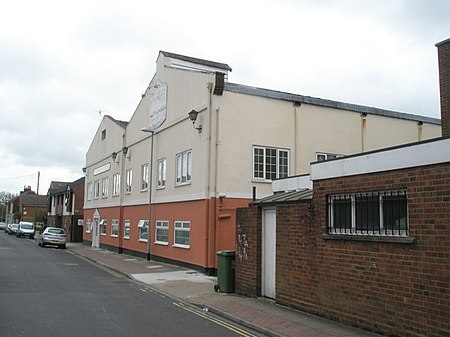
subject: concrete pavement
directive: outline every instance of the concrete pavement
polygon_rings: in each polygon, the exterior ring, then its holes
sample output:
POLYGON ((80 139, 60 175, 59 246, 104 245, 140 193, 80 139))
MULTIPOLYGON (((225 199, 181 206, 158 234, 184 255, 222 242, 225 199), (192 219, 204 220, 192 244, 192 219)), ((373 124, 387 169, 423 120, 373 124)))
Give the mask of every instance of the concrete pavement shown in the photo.
POLYGON ((168 296, 217 314, 268 336, 323 337, 378 337, 381 336, 330 320, 291 309, 276 304, 271 300, 247 297, 235 294, 215 293, 214 288, 218 278, 205 275, 196 271, 173 265, 152 261, 124 254, 119 254, 103 249, 93 248, 81 243, 68 243, 66 247, 69 251, 95 262, 105 267, 144 284, 168 296))

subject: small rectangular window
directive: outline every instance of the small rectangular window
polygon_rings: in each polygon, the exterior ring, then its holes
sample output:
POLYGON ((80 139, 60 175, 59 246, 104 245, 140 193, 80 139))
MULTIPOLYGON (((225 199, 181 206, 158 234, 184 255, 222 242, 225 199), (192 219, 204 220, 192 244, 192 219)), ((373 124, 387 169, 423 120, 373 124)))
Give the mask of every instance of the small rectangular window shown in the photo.
POLYGON ((107 235, 107 220, 103 219, 99 221, 100 229, 100 234, 103 235, 107 235))
POLYGON ((190 246, 190 222, 188 221, 175 221, 174 224, 174 246, 179 247, 185 248, 189 248, 190 246))
POLYGON ((100 190, 100 182, 99 180, 95 180, 94 183, 94 199, 98 199, 99 198, 100 190))
POLYGON ((128 169, 126 172, 126 187, 125 191, 126 193, 130 193, 131 192, 132 184, 132 169, 128 169))
POLYGON ((157 220, 155 225, 156 229, 155 237, 156 239, 155 243, 164 244, 168 244, 169 226, 169 221, 157 220))
POLYGON ((85 228, 85 232, 87 233, 91 233, 92 226, 91 219, 86 219, 85 228))
POLYGON ((149 178, 148 174, 149 170, 148 172, 149 167, 148 164, 145 164, 141 166, 141 191, 144 191, 148 189, 149 178))
POLYGON ((117 219, 113 219, 111 223, 111 236, 114 237, 118 237, 119 231, 119 221, 117 219))
POLYGON ((166 179, 166 159, 161 159, 159 160, 158 161, 158 188, 163 188, 165 187, 166 179))
POLYGON ((192 152, 193 151, 189 150, 184 152, 176 155, 176 183, 177 185, 186 184, 191 182, 192 160, 192 152))
POLYGON ((330 153, 316 153, 316 161, 320 162, 323 161, 335 159, 341 157, 342 157, 342 155, 330 153))
POLYGON ((109 179, 108 177, 104 177, 103 179, 102 177, 102 198, 106 198, 108 196, 109 184, 109 179))
POLYGON ((130 237, 130 227, 131 223, 128 219, 124 221, 124 232, 123 236, 125 239, 129 239, 130 237))
POLYGON ((106 129, 103 129, 101 135, 101 139, 104 140, 106 139, 106 129))
POLYGON ((120 174, 118 173, 113 175, 113 196, 115 196, 119 195, 120 191, 120 174))
POLYGON ((149 228, 149 221, 147 220, 139 220, 138 225, 139 237, 139 241, 143 241, 147 242, 148 238, 149 228))

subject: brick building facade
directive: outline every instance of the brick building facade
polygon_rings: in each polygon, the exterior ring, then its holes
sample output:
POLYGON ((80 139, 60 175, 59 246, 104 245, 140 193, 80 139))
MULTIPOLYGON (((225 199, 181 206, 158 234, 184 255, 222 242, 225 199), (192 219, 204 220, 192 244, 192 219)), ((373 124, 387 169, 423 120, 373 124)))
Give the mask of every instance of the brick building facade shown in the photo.
MULTIPOLYGON (((282 304, 374 331, 397 336, 444 336, 450 329, 450 200, 450 162, 440 164, 423 166, 391 171, 341 177, 314 181, 313 198, 311 203, 283 204, 276 205, 276 302, 282 304), (387 236, 341 235, 331 235, 327 229, 329 222, 328 195, 360 193, 393 190, 407 190, 408 236, 394 237, 387 236)), ((236 292, 252 296, 261 296, 261 231, 262 226, 261 207, 253 207, 238 210, 238 229, 236 263, 236 292)))
POLYGON ((450 329, 450 149, 449 61, 450 39, 438 44, 440 61, 441 88, 442 138, 338 159, 311 165, 312 200, 272 202, 275 198, 256 201, 251 207, 237 211, 236 292, 250 296, 263 296, 264 268, 264 210, 269 207, 276 211, 275 234, 275 299, 278 303, 370 330, 392 336, 448 336, 450 329))

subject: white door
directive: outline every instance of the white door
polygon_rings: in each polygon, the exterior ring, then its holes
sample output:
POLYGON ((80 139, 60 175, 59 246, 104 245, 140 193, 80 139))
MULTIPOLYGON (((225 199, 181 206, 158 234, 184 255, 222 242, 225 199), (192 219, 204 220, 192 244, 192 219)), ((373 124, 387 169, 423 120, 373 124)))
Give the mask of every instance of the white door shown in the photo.
POLYGON ((275 299, 276 277, 276 209, 263 209, 262 230, 262 296, 275 299))
POLYGON ((99 242, 100 236, 99 238, 100 231, 99 224, 100 220, 98 217, 94 217, 93 220, 93 226, 92 231, 93 229, 92 240, 92 247, 97 248, 99 248, 100 247, 99 242))

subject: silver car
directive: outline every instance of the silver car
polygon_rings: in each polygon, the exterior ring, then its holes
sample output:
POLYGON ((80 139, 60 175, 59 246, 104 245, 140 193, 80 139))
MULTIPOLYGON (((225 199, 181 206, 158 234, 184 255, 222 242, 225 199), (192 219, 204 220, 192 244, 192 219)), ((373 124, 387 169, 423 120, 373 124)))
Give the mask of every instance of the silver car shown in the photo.
POLYGON ((44 247, 47 245, 55 245, 59 247, 60 248, 65 249, 66 247, 66 235, 64 229, 55 227, 47 227, 42 234, 39 240, 38 245, 44 247))
POLYGON ((7 229, 4 231, 6 232, 10 235, 16 235, 18 226, 18 224, 8 224, 7 229))
POLYGON ((31 222, 20 221, 16 232, 16 236, 20 238, 20 237, 24 236, 28 236, 30 239, 34 239, 35 231, 34 224, 31 222))

